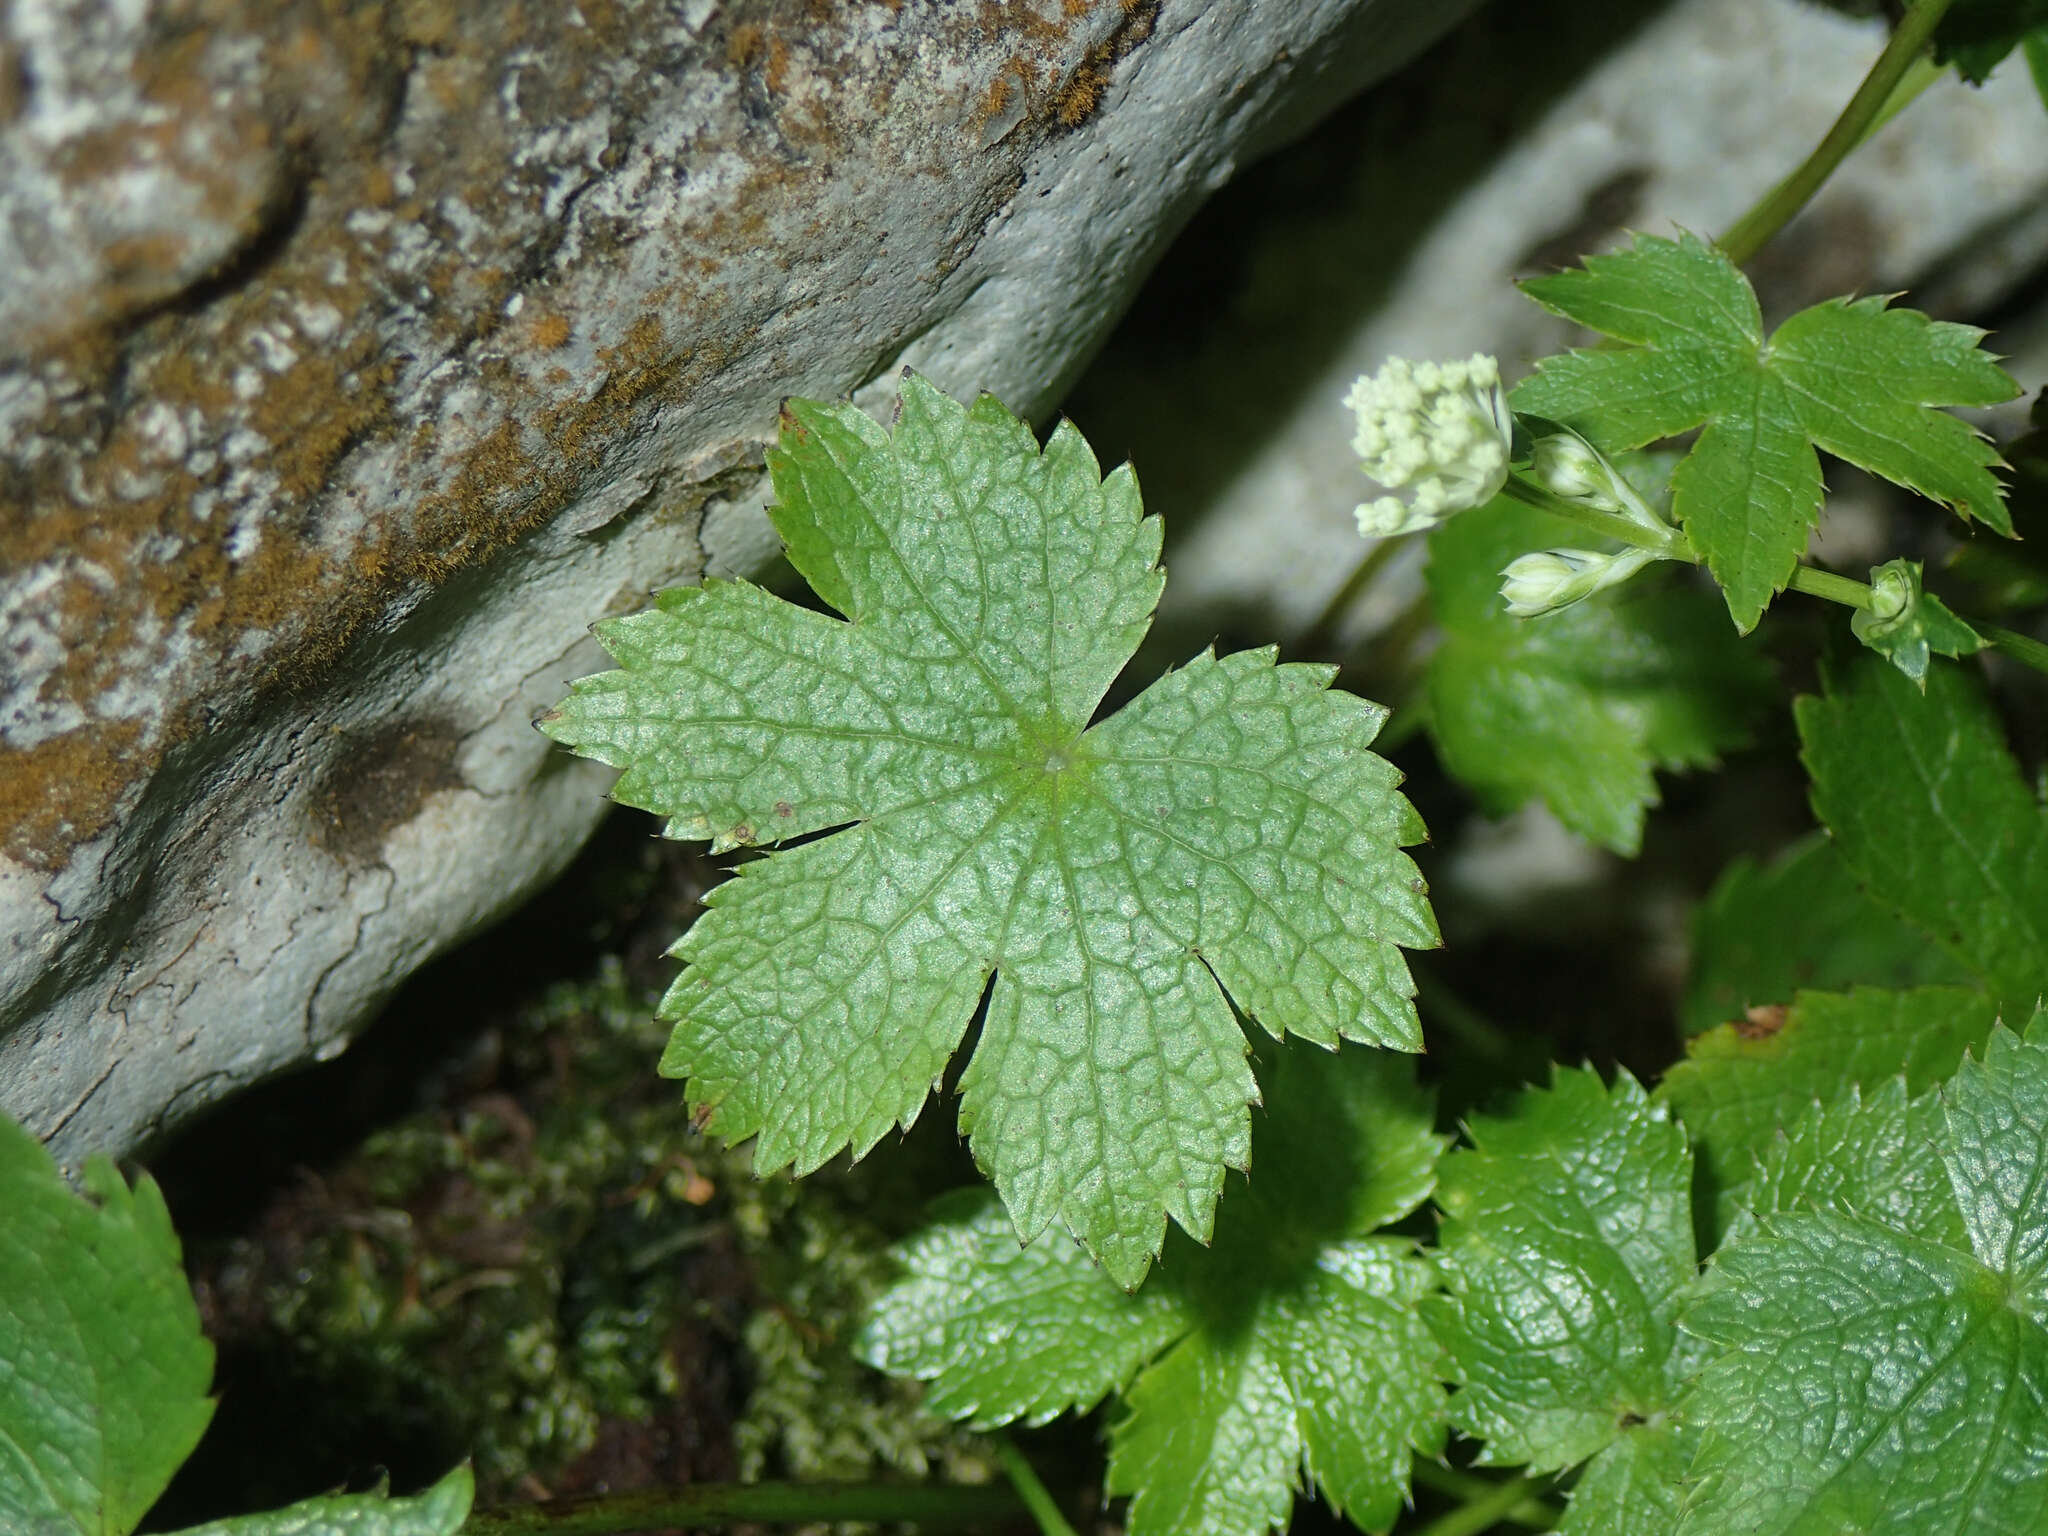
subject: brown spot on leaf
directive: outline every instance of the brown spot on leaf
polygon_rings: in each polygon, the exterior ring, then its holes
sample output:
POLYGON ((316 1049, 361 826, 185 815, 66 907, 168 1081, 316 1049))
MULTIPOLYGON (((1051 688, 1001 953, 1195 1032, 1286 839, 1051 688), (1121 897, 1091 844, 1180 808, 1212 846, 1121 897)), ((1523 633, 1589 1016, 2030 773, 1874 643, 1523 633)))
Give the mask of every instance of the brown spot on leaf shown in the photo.
POLYGON ((1742 1019, 1734 1021, 1732 1026, 1740 1037, 1746 1040, 1766 1039, 1780 1032, 1787 1022, 1789 1011, 1785 1004, 1755 1005, 1747 1009, 1742 1019))

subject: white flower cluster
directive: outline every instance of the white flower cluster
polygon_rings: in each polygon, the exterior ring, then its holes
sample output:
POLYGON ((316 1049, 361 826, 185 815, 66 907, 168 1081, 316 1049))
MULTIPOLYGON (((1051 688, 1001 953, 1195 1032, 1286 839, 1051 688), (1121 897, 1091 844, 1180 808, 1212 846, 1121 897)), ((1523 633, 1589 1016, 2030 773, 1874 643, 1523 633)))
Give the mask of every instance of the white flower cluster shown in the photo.
POLYGON ((1344 400, 1358 420, 1353 442, 1365 473, 1392 493, 1359 505, 1355 512, 1362 536, 1385 537, 1433 528, 1455 513, 1483 504, 1499 492, 1507 478, 1513 427, 1495 358, 1481 354, 1461 363, 1415 363, 1391 357, 1375 374, 1358 378, 1344 400))

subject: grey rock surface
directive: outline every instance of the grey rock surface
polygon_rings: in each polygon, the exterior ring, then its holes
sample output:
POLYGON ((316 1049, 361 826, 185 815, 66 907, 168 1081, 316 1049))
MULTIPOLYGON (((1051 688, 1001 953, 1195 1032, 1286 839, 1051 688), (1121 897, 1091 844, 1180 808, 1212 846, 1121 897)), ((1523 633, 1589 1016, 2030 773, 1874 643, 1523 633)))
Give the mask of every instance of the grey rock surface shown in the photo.
POLYGON ((772 553, 758 459, 780 397, 846 395, 915 364, 961 395, 985 387, 1030 413, 1058 398, 1179 225, 1239 164, 1401 62, 1470 7, 1389 0, 543 0, 526 6, 327 6, 308 0, 15 0, 0 23, 0 1101, 64 1158, 125 1150, 266 1073, 333 1053, 409 972, 559 870, 600 815, 605 774, 551 754, 529 721, 599 661, 586 625, 709 569, 756 571, 772 553))

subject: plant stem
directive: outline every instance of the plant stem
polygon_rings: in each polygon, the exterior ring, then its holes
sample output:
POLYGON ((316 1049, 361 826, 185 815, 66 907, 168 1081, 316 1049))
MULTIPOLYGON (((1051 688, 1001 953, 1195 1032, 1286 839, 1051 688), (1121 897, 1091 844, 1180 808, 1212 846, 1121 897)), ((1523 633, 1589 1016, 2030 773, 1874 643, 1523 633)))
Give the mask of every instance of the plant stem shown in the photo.
POLYGON ((1788 590, 1799 591, 1860 610, 1868 610, 1871 600, 1871 589, 1867 584, 1807 565, 1798 565, 1787 584, 1788 590))
POLYGON ((1501 1482, 1487 1484, 1485 1492, 1470 1499, 1459 1508, 1448 1512, 1422 1527, 1414 1536, 1477 1536, 1504 1519, 1513 1519, 1513 1514, 1526 1501, 1539 1496, 1544 1486, 1543 1482, 1526 1474, 1519 1474, 1501 1482))
POLYGON ((2034 670, 2048 674, 2048 645, 2023 634, 1998 626, 1967 619, 1967 623, 1995 647, 2034 670))
MULTIPOLYGON (((1460 1499, 1470 1504, 1481 1498, 1491 1498, 1501 1485, 1491 1480, 1417 1458, 1413 1473, 1415 1482, 1460 1499)), ((1523 1502, 1501 1512, 1499 1519, 1535 1530, 1547 1530, 1557 1522, 1560 1512, 1542 1497, 1526 1488, 1522 1488, 1523 1502)))
POLYGON ((1656 531, 1620 513, 1605 512, 1570 501, 1511 473, 1501 493, 1529 506, 1580 525, 1600 535, 1664 557, 1689 560, 1693 558, 1675 530, 1656 531))
POLYGON ((1719 247, 1737 264, 1746 263, 1803 208, 1838 165, 1862 142, 1890 105, 1894 92, 1926 45, 1952 0, 1919 0, 1904 15, 1878 59, 1831 128, 1805 161, 1763 198, 1718 240, 1719 247))
POLYGON ((931 1529, 964 1529, 1017 1519, 1026 1513, 1013 1489, 1000 1485, 966 1486, 806 1483, 760 1483, 752 1484, 699 1484, 577 1500, 509 1506, 470 1514, 458 1536, 621 1536, 642 1531, 740 1523, 835 1523, 849 1521, 907 1521, 931 1529))
POLYGON ((1077 1536, 1051 1495, 1021 1452, 1007 1435, 996 1435, 991 1438, 999 1464, 1010 1480, 1017 1496, 1029 1511, 1043 1536, 1077 1536))
MULTIPOLYGON (((1787 590, 1799 591, 1850 607, 1868 610, 1872 591, 1866 584, 1809 566, 1796 566, 1787 590)), ((1960 618, 1994 647, 2033 670, 2048 674, 2048 645, 2021 633, 1959 614, 1960 618)))
POLYGON ((1296 640, 1293 649, 1308 657, 1320 657, 1333 649, 1339 627, 1347 611, 1370 582, 1384 567, 1399 547, 1396 539, 1381 539, 1371 546, 1358 561, 1352 571, 1333 593, 1310 626, 1296 640))

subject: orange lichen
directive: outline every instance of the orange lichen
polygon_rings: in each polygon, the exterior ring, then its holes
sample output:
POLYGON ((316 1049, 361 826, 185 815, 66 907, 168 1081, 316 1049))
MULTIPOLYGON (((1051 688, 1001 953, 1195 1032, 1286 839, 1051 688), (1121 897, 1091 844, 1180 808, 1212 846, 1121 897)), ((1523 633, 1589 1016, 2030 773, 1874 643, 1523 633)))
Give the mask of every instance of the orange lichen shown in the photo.
POLYGON ((565 345, 571 336, 571 326, 567 318, 557 312, 545 312, 536 315, 529 324, 528 335, 531 342, 535 347, 545 350, 555 350, 565 345))

